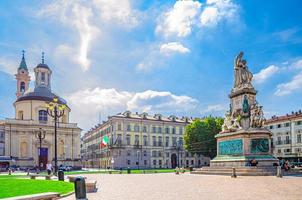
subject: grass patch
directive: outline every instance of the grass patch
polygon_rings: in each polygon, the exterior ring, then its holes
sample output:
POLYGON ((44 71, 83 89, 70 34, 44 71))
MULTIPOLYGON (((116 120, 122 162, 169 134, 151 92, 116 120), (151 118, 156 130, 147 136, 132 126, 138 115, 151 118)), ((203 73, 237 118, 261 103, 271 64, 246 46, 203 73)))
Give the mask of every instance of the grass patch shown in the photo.
POLYGON ((74 189, 74 184, 72 183, 58 181, 44 180, 19 179, 15 177, 10 176, 10 178, 1 178, 0 181, 0 198, 5 198, 18 196, 34 194, 49 192, 57 192, 61 194, 66 194, 73 191, 74 189))

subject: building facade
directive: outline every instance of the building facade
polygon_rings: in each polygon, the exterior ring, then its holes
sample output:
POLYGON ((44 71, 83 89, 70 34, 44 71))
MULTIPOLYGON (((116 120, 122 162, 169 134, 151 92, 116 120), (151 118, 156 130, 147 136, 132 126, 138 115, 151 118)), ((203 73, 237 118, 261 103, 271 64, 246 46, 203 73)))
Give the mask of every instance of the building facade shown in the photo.
POLYGON ((183 147, 183 136, 185 131, 185 127, 192 119, 184 117, 180 119, 174 116, 164 117, 160 113, 150 117, 147 113, 138 114, 127 111, 110 117, 107 121, 95 127, 82 136, 82 159, 85 167, 100 168, 112 168, 116 169, 127 168, 137 169, 154 168, 163 168, 188 167, 198 167, 209 164, 210 159, 201 155, 193 154, 185 151, 183 147), (108 145, 102 144, 103 139, 108 137, 108 145))
POLYGON ((47 162, 53 162, 54 156, 54 120, 47 113, 46 103, 51 101, 56 97, 59 103, 65 105, 64 114, 58 121, 57 140, 58 164, 72 165, 80 165, 80 137, 81 129, 74 123, 69 123, 69 115, 71 110, 68 106, 66 101, 53 93, 51 89, 51 78, 52 72, 48 65, 44 63, 44 55, 41 63, 34 68, 35 78, 35 86, 33 91, 29 91, 30 78, 23 52, 23 56, 16 75, 17 83, 16 100, 13 105, 15 110, 15 117, 11 119, 9 118, 0 121, 0 168, 5 168, 13 165, 22 167, 41 166, 45 168, 47 162), (40 146, 40 141, 37 136, 40 130, 45 137, 42 141, 40 146), (39 154, 41 162, 39 164, 39 154))
POLYGON ((301 139, 302 135, 302 113, 300 109, 298 112, 293 112, 289 114, 282 116, 274 116, 266 121, 265 125, 273 134, 272 139, 273 137, 273 153, 276 158, 287 160, 295 162, 302 162, 302 143, 301 139))

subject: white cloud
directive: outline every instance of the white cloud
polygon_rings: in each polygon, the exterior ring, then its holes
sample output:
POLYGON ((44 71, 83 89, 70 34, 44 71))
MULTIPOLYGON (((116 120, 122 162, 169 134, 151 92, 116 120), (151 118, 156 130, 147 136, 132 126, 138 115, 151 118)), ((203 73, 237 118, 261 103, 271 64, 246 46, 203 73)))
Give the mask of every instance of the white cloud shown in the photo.
POLYGON ((291 66, 292 67, 295 69, 302 69, 302 59, 300 60, 299 60, 293 63, 291 66))
POLYGON ((165 37, 166 36, 176 35, 179 37, 184 37, 188 35, 192 32, 192 27, 197 21, 196 17, 197 17, 200 12, 201 3, 197 1, 189 0, 185 0, 187 1, 178 1, 174 4, 173 8, 163 14, 163 16, 159 19, 159 23, 156 28, 156 32, 159 33, 163 33, 165 37))
POLYGON ((227 109, 225 105, 217 104, 213 105, 208 105, 205 109, 200 112, 203 113, 210 113, 214 112, 225 111, 227 109))
POLYGON ((129 0, 110 0, 112 1, 104 0, 93 0, 93 3, 98 10, 99 15, 100 15, 103 20, 103 21, 111 23, 114 22, 128 27, 132 27, 137 25, 139 20, 138 21, 139 12, 131 7, 131 4, 129 0))
POLYGON ((219 22, 223 20, 230 21, 237 17, 238 9, 238 5, 234 4, 231 0, 207 0, 207 4, 200 17, 200 21, 202 26, 208 27, 212 27, 216 26, 219 22))
POLYGON ((266 68, 262 69, 259 73, 255 74, 254 75, 254 79, 253 79, 256 83, 260 83, 259 84, 264 82, 268 79, 274 75, 280 70, 277 66, 273 65, 271 65, 266 68))
POLYGON ((185 112, 194 110, 198 102, 197 100, 187 96, 181 95, 176 95, 169 92, 162 92, 149 90, 136 93, 125 91, 118 91, 115 89, 102 89, 98 87, 97 88, 80 90, 67 96, 68 103, 72 110, 72 119, 76 119, 82 128, 88 129, 97 123, 98 114, 101 113, 104 121, 105 116, 111 115, 128 110, 142 112, 156 112, 163 113, 168 112, 172 114, 185 112))
POLYGON ((180 53, 182 54, 191 52, 190 51, 190 50, 182 45, 181 43, 177 42, 169 42, 171 43, 162 44, 160 48, 160 52, 167 55, 174 53, 180 53))
POLYGON ((18 64, 14 61, 12 60, 14 59, 5 58, 7 57, 0 57, 0 71, 2 71, 8 74, 13 75, 17 73, 17 69, 19 64, 18 64))
POLYGON ((302 86, 302 72, 299 73, 293 77, 293 79, 287 83, 283 83, 278 85, 275 94, 277 96, 282 96, 290 94, 295 91, 298 90, 300 90, 301 92, 302 86))
MULTIPOLYGON (((78 0, 67 0, 65 1, 57 0, 48 5, 41 8, 38 12, 37 16, 47 18, 51 17, 51 19, 59 20, 59 22, 68 27, 71 27, 76 30, 79 38, 74 44, 63 44, 73 50, 75 45, 77 50, 75 55, 68 59, 74 59, 76 56, 76 61, 81 67, 83 71, 87 71, 90 67, 91 63, 89 56, 94 40, 99 37, 104 28, 104 24, 114 25, 118 24, 128 28, 136 26, 138 22, 137 18, 138 12, 133 10, 129 0, 110 1, 102 0, 96 0, 85 2, 78 0)), ((70 36, 73 36, 72 32, 70 36)))

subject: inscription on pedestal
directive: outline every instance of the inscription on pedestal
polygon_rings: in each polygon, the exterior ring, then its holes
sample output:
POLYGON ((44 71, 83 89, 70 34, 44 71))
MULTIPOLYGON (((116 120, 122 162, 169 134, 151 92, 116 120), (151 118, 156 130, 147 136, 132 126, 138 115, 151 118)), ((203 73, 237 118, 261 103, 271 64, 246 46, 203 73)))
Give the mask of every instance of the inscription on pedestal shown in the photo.
POLYGON ((239 155, 243 154, 243 143, 242 139, 237 139, 233 140, 223 141, 219 142, 219 155, 239 155))
POLYGON ((251 142, 251 148, 250 152, 253 153, 265 153, 269 152, 269 140, 266 138, 261 138, 257 139, 252 139, 251 142))

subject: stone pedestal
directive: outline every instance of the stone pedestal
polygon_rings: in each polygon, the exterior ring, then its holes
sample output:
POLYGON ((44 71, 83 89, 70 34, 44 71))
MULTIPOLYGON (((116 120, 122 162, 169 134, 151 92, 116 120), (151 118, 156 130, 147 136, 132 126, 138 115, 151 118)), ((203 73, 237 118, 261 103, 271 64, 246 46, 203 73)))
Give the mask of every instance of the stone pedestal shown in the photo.
POLYGON ((235 132, 231 132, 221 133, 216 136, 217 142, 217 156, 210 162, 210 166, 217 167, 239 167, 250 166, 250 161, 254 159, 258 162, 257 166, 273 167, 274 163, 278 163, 278 159, 274 158, 271 153, 272 153, 271 146, 271 132, 265 129, 251 128, 247 130, 239 130, 235 132))

